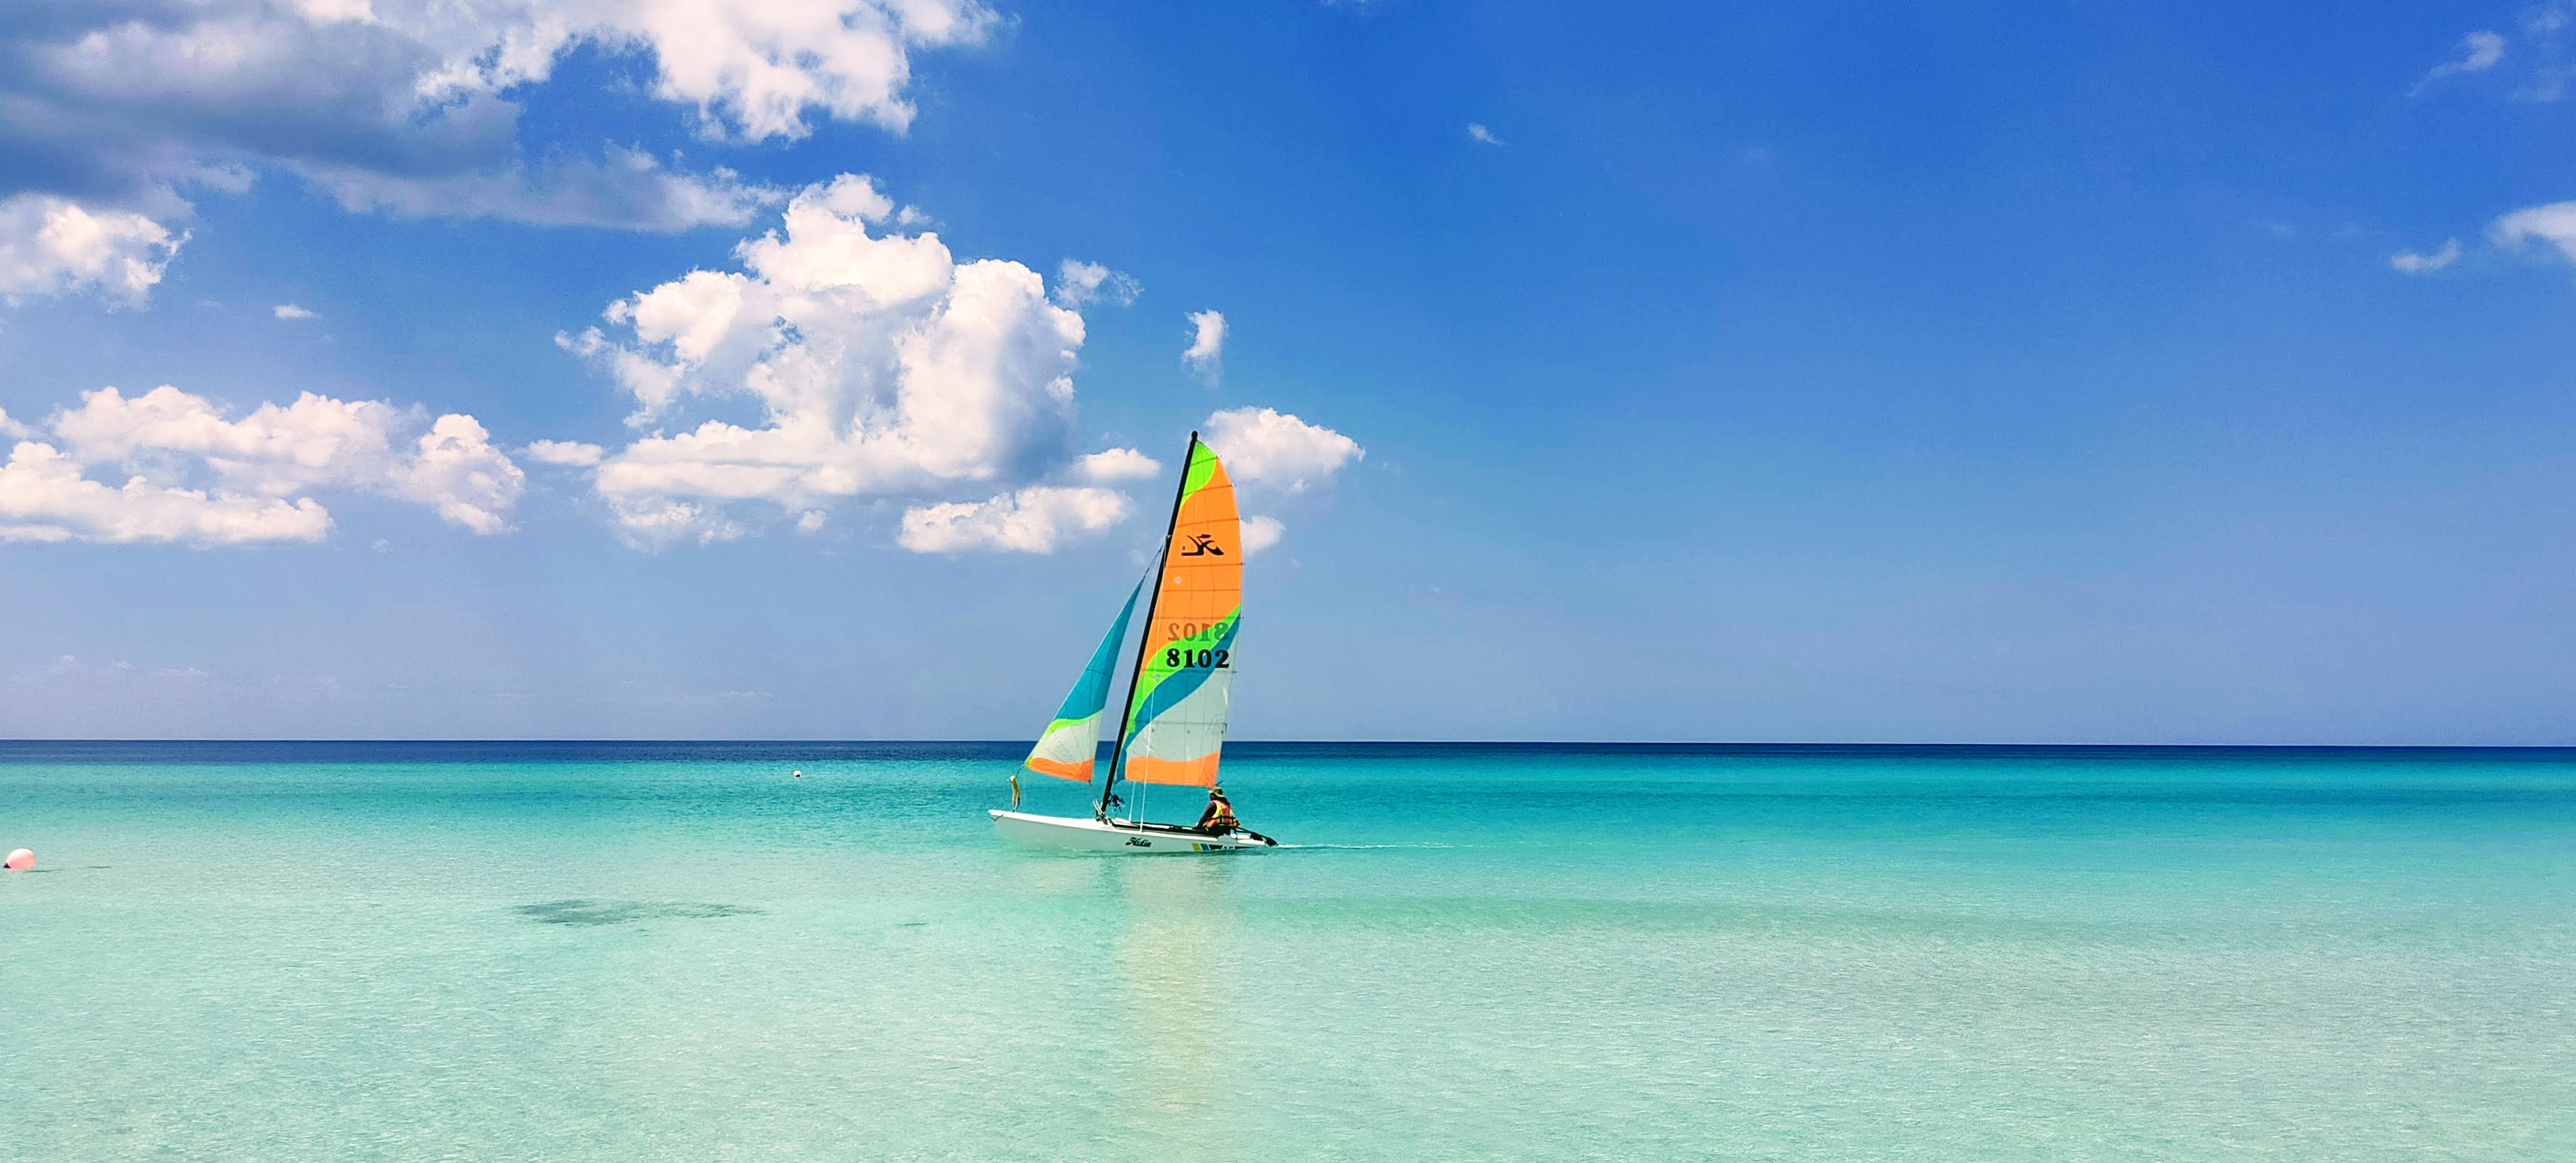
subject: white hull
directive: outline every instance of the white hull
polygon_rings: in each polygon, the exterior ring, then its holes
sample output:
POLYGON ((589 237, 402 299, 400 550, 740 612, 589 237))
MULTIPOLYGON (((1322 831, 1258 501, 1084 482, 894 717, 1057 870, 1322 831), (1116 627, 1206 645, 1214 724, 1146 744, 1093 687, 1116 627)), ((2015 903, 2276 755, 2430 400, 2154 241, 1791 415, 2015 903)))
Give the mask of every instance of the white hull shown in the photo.
POLYGON ((1218 837, 1195 833, 1143 829, 1123 823, 1108 823, 1092 819, 1057 817, 989 809, 998 833, 1016 842, 1047 848, 1133 853, 1183 853, 1256 849, 1271 846, 1240 832, 1218 837))

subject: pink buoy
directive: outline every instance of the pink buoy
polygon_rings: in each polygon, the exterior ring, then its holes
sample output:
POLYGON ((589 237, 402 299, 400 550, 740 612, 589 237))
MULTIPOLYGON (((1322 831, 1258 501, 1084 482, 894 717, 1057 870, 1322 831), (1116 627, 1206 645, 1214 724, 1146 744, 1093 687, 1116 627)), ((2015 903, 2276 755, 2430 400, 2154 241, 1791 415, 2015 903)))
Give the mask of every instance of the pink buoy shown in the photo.
POLYGON ((31 850, 23 848, 12 850, 6 857, 5 868, 14 871, 25 871, 33 869, 35 862, 35 856, 31 850))

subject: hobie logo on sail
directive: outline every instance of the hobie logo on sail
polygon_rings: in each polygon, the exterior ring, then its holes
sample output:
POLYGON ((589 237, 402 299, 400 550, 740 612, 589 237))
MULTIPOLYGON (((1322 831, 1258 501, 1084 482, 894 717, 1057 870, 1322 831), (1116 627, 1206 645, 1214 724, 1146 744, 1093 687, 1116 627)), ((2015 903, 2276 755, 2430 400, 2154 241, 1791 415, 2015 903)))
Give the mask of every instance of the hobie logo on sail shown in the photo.
POLYGON ((1209 534, 1192 534, 1189 547, 1176 556, 1189 557, 1210 555, 1225 556, 1225 551, 1214 543, 1213 536, 1209 534))

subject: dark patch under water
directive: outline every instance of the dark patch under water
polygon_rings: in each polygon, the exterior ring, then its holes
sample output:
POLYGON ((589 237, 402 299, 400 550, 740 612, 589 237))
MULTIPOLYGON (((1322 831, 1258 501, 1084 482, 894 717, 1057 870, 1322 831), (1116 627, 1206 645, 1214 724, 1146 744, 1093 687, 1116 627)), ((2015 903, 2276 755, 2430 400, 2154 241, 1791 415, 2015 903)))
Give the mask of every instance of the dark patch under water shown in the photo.
POLYGON ((584 926, 618 924, 661 919, 697 919, 760 914, 762 910, 748 907, 708 903, 600 900, 577 898, 517 906, 511 911, 541 923, 584 926))

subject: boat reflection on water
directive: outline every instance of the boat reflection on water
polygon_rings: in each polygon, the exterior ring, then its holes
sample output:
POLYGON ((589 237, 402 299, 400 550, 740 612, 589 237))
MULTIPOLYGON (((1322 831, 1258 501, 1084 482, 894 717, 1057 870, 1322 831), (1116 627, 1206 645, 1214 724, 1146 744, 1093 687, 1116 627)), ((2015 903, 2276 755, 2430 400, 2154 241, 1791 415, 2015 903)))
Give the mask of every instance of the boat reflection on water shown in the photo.
POLYGON ((1046 855, 1009 862, 1006 873, 1013 887, 1028 897, 1086 899, 1108 895, 1112 890, 1106 861, 1046 855))
POLYGON ((1085 862, 1114 866, 1117 889, 1129 908, 1128 924, 1116 940, 1114 955, 1129 1037, 1123 1039, 1132 1072, 1118 1101, 1119 1118, 1142 1157, 1208 1159, 1229 1155, 1224 1105, 1233 1083, 1235 1025, 1226 1006, 1220 951, 1236 925, 1230 889, 1237 874, 1232 861, 1180 859, 1085 862))

